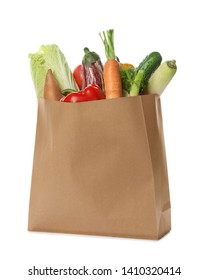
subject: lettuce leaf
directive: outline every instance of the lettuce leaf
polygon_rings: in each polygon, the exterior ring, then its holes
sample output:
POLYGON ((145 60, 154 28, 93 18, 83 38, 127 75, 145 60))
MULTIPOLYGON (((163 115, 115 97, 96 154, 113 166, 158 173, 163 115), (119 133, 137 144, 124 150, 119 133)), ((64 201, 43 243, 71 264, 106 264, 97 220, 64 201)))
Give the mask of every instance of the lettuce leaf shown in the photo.
POLYGON ((72 72, 69 67, 66 59, 64 55, 56 44, 50 44, 48 45, 42 45, 37 52, 33 54, 29 54, 30 62, 31 74, 34 84, 37 95, 38 98, 43 96, 44 92, 44 88, 46 73, 50 68, 57 81, 61 90, 69 89, 79 90, 79 89, 74 79, 72 72))
POLYGON ((136 73, 135 69, 130 68, 132 67, 128 67, 124 69, 121 68, 120 71, 121 79, 122 83, 123 95, 127 97, 130 92, 131 87, 134 81, 134 80, 136 73))

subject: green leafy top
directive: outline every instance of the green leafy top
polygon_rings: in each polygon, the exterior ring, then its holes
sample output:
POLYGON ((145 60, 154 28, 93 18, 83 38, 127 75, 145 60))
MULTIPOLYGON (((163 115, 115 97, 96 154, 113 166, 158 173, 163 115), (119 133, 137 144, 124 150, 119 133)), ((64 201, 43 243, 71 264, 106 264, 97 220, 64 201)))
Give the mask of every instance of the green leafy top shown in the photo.
POLYGON ((136 73, 135 69, 131 68, 132 67, 128 67, 124 69, 120 69, 120 73, 122 82, 122 86, 123 90, 125 93, 125 94, 129 94, 130 92, 131 87, 133 83, 136 73))
POLYGON ((99 34, 103 42, 105 49, 106 58, 109 60, 114 60, 116 59, 114 47, 114 31, 115 30, 111 29, 104 32, 104 31, 100 33, 99 34))

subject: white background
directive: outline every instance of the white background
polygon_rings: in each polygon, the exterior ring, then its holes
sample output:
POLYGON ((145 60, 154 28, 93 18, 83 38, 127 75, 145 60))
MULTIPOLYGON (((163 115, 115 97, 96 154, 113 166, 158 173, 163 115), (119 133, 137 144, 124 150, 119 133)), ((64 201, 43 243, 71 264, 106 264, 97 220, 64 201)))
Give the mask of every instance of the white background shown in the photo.
MULTIPOLYGON (((53 266, 58 268, 71 266, 77 268, 85 265, 91 268, 110 268, 119 270, 124 266, 181 266, 182 276, 148 276, 141 279, 198 279, 207 279, 208 269, 209 232, 208 221, 209 210, 208 205, 209 186, 208 173, 209 151, 208 147, 209 139, 209 94, 208 90, 209 72, 208 16, 207 1, 181 1, 153 0, 139 1, 135 0, 123 1, 106 0, 102 1, 63 1, 38 1, 8 1, 0 1, 0 80, 1 84, 0 121, 0 251, 1 258, 0 271, 0 279, 50 279, 46 277, 32 277, 27 275, 27 270, 34 265, 38 267, 53 266), (115 46, 117 54, 122 62, 132 62, 135 66, 150 52, 156 50, 160 51, 164 59, 177 59, 178 73, 161 97, 163 115, 172 208, 172 231, 160 241, 150 241, 118 238, 36 233, 28 233, 27 228, 28 207, 36 124, 37 103, 29 67, 28 53, 35 52, 41 44, 56 43, 64 53, 72 70, 82 60, 83 48, 87 46, 100 54, 103 61, 105 60, 103 45, 97 33, 110 28, 115 28, 115 46)), ((103 279, 137 279, 137 276, 122 276, 118 274, 103 279)), ((51 277, 58 280, 62 277, 51 277)), ((93 277, 98 280, 103 277, 93 277)), ((78 276, 71 279, 83 278, 78 276)))

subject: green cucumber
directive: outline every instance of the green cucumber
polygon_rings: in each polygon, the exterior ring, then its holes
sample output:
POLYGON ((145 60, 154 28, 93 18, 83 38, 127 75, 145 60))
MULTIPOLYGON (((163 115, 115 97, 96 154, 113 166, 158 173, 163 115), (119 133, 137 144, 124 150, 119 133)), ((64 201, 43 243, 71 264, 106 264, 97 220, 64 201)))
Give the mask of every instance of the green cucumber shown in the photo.
POLYGON ((160 53, 158 52, 153 52, 148 55, 145 58, 139 65, 136 69, 136 73, 134 81, 130 91, 130 95, 133 96, 135 96, 139 94, 144 88, 147 84, 151 76, 154 72, 160 65, 162 61, 162 57, 160 53), (140 74, 140 81, 138 80, 138 76, 137 74, 139 71, 144 74, 142 78, 140 74))

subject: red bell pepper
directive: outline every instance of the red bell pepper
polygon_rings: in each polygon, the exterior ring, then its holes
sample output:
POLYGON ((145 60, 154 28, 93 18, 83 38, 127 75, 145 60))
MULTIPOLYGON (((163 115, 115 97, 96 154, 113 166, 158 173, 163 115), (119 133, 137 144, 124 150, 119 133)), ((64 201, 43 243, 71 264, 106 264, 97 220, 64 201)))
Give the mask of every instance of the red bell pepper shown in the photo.
POLYGON ((83 90, 76 92, 71 93, 64 97, 59 100, 62 102, 71 102, 73 103, 87 101, 96 100, 105 99, 105 96, 103 92, 100 87, 95 84, 92 84, 88 86, 83 90))

